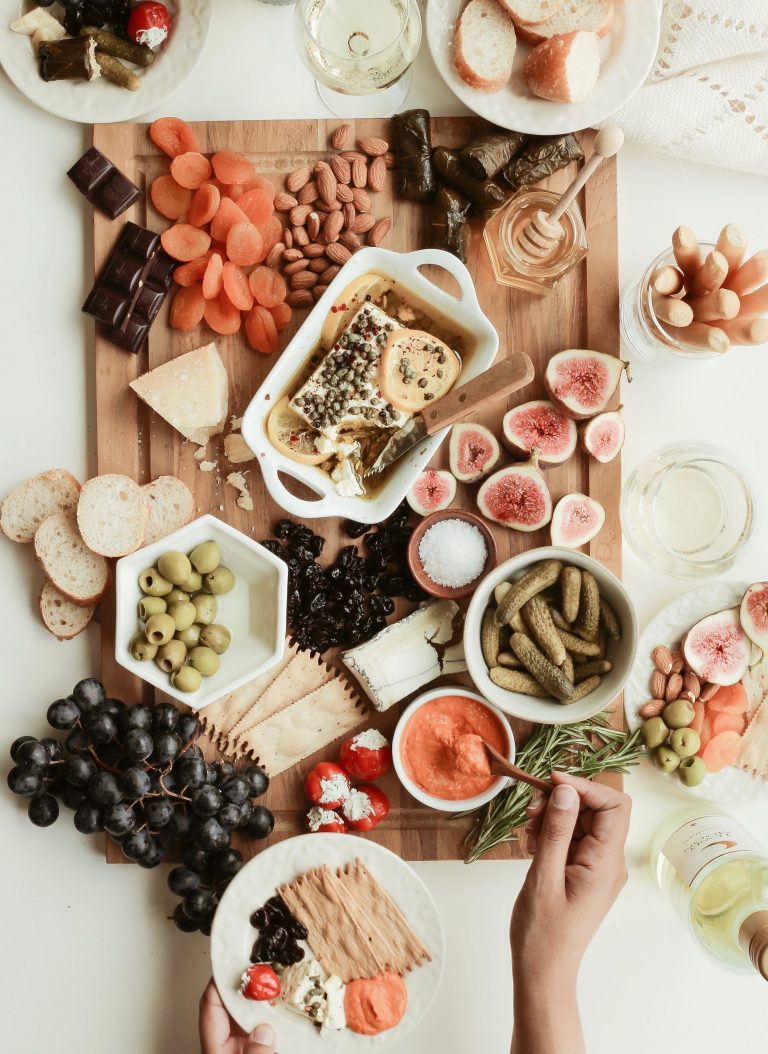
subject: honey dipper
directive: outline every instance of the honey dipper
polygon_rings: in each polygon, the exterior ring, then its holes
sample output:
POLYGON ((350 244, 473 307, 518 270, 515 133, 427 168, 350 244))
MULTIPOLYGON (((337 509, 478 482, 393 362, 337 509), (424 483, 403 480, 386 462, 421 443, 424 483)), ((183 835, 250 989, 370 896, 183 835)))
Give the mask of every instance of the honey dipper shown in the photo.
POLYGON ((596 170, 604 158, 614 156, 620 149, 624 141, 624 135, 620 127, 611 125, 600 130, 595 138, 593 154, 564 193, 558 203, 549 215, 540 209, 524 226, 518 237, 518 248, 522 253, 540 260, 551 254, 556 247, 564 232, 559 220, 588 180, 596 170))

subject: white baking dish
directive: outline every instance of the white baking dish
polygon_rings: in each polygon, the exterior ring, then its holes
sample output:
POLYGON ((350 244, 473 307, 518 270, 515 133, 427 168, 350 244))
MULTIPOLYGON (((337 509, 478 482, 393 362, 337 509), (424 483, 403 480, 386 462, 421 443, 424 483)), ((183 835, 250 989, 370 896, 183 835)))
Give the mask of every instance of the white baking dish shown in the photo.
POLYGON ((390 472, 385 483, 370 496, 342 497, 335 492, 333 481, 322 468, 295 462, 274 448, 267 435, 266 425, 269 414, 309 356, 318 346, 322 325, 335 299, 350 281, 368 272, 379 273, 394 280, 404 292, 429 307, 466 335, 468 351, 459 381, 461 385, 484 371, 492 364, 498 348, 498 335, 480 308, 470 274, 461 262, 445 251, 429 249, 403 254, 379 248, 366 247, 355 253, 328 287, 254 396, 243 417, 242 432, 244 439, 255 455, 271 498, 287 513, 302 520, 324 517, 343 517, 366 523, 380 522, 396 509, 447 433, 446 429, 427 439, 405 454, 390 472), (428 265, 441 267, 455 279, 460 291, 457 297, 439 288, 419 269, 428 265), (288 490, 280 478, 281 474, 300 481, 318 495, 315 500, 297 497, 288 490))

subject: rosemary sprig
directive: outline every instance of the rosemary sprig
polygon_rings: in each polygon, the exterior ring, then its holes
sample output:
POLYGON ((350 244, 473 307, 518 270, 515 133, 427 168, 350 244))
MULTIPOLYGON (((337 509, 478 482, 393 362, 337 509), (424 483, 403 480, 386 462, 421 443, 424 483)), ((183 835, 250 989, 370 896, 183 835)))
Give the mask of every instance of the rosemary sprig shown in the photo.
MULTIPOLYGON (((517 755, 516 763, 532 775, 547 777, 555 769, 588 778, 607 772, 625 773, 644 754, 644 747, 637 731, 630 733, 610 727, 606 713, 589 720, 570 725, 542 726, 536 729, 517 755)), ((516 830, 527 822, 526 808, 533 796, 533 789, 526 784, 516 782, 492 799, 465 838, 467 849, 466 862, 471 863, 498 846, 517 839, 516 830)))

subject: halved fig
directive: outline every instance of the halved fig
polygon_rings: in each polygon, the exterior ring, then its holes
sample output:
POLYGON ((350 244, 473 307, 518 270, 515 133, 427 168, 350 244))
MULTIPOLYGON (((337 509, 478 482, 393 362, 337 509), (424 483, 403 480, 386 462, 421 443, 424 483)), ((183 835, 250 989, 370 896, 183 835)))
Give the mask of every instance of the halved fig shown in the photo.
POLYGON ((510 466, 497 471, 482 484, 477 496, 477 504, 482 514, 493 521, 516 530, 528 532, 542 528, 551 520, 552 504, 549 489, 539 468, 539 450, 534 449, 529 460, 522 464, 510 466))
POLYGON ((413 511, 422 516, 447 508, 454 499, 456 492, 456 479, 448 472, 443 470, 427 469, 420 474, 406 495, 406 499, 413 511))
POLYGON ((590 419, 580 426, 580 440, 582 448, 590 455, 601 463, 609 463, 617 457, 623 447, 625 439, 625 425, 620 407, 617 411, 606 411, 590 419))
POLYGON ((500 458, 500 448, 497 439, 489 429, 479 424, 458 423, 452 427, 449 443, 449 460, 450 470, 456 479, 463 482, 474 482, 486 475, 495 467, 500 458))
POLYGON ((540 463, 545 464, 561 464, 573 455, 577 441, 577 428, 573 421, 549 400, 532 400, 510 410, 503 418, 503 434, 506 443, 514 453, 528 456, 535 447, 540 451, 540 463))
POLYGON ((586 544, 598 534, 605 522, 605 512, 603 506, 593 498, 580 493, 570 493, 561 498, 555 506, 550 527, 552 545, 570 548, 577 548, 586 544))
POLYGON ((631 380, 629 363, 607 354, 584 349, 569 349, 556 354, 549 360, 545 373, 545 385, 550 398, 569 416, 576 420, 585 420, 604 411, 617 388, 623 371, 627 371, 627 379, 631 380))
POLYGON ((764 650, 753 642, 752 641, 749 664, 750 670, 762 662, 764 657, 764 650))
POLYGON ((749 639, 763 651, 768 650, 768 582, 757 582, 749 586, 743 598, 740 609, 740 617, 742 626, 749 639))
POLYGON ((709 615, 693 626, 686 636, 683 647, 685 661, 701 680, 720 685, 732 685, 738 683, 747 671, 751 655, 751 643, 742 627, 739 608, 732 608, 709 615))

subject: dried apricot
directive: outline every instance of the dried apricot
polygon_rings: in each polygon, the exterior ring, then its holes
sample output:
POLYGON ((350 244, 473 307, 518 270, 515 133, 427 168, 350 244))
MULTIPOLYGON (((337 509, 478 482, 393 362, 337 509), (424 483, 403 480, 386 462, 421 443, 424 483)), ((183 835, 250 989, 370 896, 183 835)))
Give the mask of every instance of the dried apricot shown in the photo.
POLYGON ((746 691, 740 682, 733 685, 721 686, 713 697, 708 701, 708 706, 711 711, 731 713, 745 713, 748 707, 748 699, 746 691))
POLYGON ((259 228, 263 228, 274 212, 273 201, 274 195, 262 189, 253 189, 244 192, 238 199, 238 204, 251 222, 259 228))
POLYGON ((202 288, 205 299, 208 300, 218 297, 223 287, 223 261, 221 256, 217 253, 212 253, 205 272, 202 282, 202 288))
POLYGON ((718 772, 735 761, 740 753, 742 742, 741 737, 736 731, 725 731, 713 737, 703 751, 702 756, 708 772, 713 773, 718 772))
POLYGON ((285 302, 276 305, 269 309, 275 323, 278 333, 283 331, 290 323, 292 315, 291 307, 285 302))
POLYGON ((216 178, 222 183, 227 184, 246 183, 254 179, 255 171, 252 162, 242 155, 236 152, 228 150, 223 150, 214 154, 211 160, 216 178))
POLYGON ((240 266, 251 266, 263 258, 263 248, 264 244, 262 236, 258 229, 250 221, 236 223, 230 227, 226 238, 227 250, 227 255, 230 261, 240 266))
POLYGON ((196 151, 188 151, 173 158, 170 168, 171 175, 180 186, 193 190, 198 189, 204 182, 210 178, 212 172, 211 163, 204 155, 196 151))
POLYGON ((186 152, 193 151, 199 152, 200 148, 196 135, 190 126, 181 119, 172 117, 159 118, 149 126, 149 134, 152 141, 165 153, 172 158, 186 152))
POLYGON ((285 300, 287 290, 285 281, 280 273, 270 267, 259 266, 252 271, 249 277, 250 289, 256 301, 263 306, 270 309, 285 300))
POLYGON ((254 350, 264 354, 270 354, 278 350, 279 343, 275 323, 270 311, 257 303, 246 316, 245 321, 246 336, 250 345, 254 350))
POLYGON ((183 187, 169 174, 158 176, 152 183, 150 189, 150 197, 153 205, 157 212, 169 219, 178 220, 187 212, 192 202, 192 195, 190 190, 183 187))
POLYGON ((230 335, 236 333, 241 327, 241 315, 239 310, 234 307, 222 290, 217 298, 205 301, 204 316, 206 323, 217 333, 221 335, 230 335))
POLYGON ((185 262, 193 260, 207 252, 210 246, 211 238, 208 233, 189 224, 176 223, 161 234, 161 243, 165 251, 174 259, 185 262))
POLYGON ((218 241, 226 242, 230 228, 237 223, 248 222, 246 216, 232 200, 222 196, 217 212, 211 223, 210 230, 212 238, 218 241))
POLYGON ((194 330, 203 318, 205 309, 206 303, 200 283, 195 283, 187 287, 179 289, 175 295, 171 304, 169 320, 171 327, 186 332, 194 330))
POLYGON ((211 183, 207 181, 194 194, 187 216, 188 223, 198 227, 202 227, 208 224, 215 216, 220 204, 221 196, 219 189, 211 183))
POLYGON ((179 286, 188 287, 197 282, 201 283, 211 255, 210 251, 201 256, 181 265, 174 270, 173 279, 179 286))
POLYGON ((252 308, 254 299, 249 284, 249 280, 241 268, 228 260, 223 266, 223 288, 229 300, 233 306, 240 310, 247 311, 252 308))

